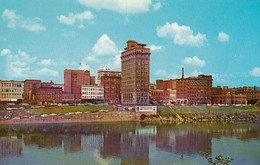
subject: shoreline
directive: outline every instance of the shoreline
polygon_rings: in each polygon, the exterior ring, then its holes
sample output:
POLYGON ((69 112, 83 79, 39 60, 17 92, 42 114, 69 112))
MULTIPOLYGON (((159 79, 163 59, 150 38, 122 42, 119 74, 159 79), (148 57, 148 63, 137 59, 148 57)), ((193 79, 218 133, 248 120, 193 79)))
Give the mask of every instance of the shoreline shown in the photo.
POLYGON ((77 114, 66 116, 67 115, 62 115, 43 117, 38 116, 34 118, 30 119, 28 118, 22 119, 0 120, 0 125, 4 125, 27 124, 43 124, 66 123, 84 123, 107 122, 137 122, 150 123, 173 122, 237 122, 241 121, 250 122, 256 122, 260 120, 260 114, 253 113, 251 114, 240 114, 236 115, 234 114, 230 115, 224 114, 215 114, 213 113, 203 114, 203 117, 201 113, 195 114, 196 113, 188 114, 190 113, 180 114, 183 119, 181 120, 170 114, 164 116, 156 115, 147 115, 133 112, 111 111, 109 112, 104 112, 100 113, 100 112, 95 113, 83 114, 77 114))

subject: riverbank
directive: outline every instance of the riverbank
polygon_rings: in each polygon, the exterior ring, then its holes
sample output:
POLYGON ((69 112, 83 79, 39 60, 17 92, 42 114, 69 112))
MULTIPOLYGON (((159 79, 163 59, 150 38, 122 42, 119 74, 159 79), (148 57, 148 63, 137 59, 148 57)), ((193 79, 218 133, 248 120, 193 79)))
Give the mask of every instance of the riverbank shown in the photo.
POLYGON ((3 111, 0 112, 0 118, 1 116, 0 124, 12 124, 35 123, 61 123, 84 122, 121 122, 130 121, 153 122, 171 121, 176 122, 185 121, 189 122, 204 121, 256 121, 260 119, 260 108, 252 106, 158 106, 158 111, 156 115, 148 115, 136 113, 132 110, 122 111, 115 111, 112 106, 106 105, 100 105, 98 106, 88 106, 54 107, 48 107, 36 109, 21 110, 3 111))
POLYGON ((160 117, 156 116, 143 116, 143 121, 156 121, 160 120, 179 121, 192 121, 190 122, 197 121, 256 121, 260 119, 260 108, 255 106, 159 106, 158 109, 158 113, 160 117))

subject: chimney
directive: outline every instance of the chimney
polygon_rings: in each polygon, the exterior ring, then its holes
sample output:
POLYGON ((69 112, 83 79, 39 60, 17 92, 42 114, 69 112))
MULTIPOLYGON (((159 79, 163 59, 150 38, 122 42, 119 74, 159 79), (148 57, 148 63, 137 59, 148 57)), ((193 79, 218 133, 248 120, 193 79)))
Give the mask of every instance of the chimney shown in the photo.
POLYGON ((182 79, 184 79, 184 68, 182 68, 182 79))

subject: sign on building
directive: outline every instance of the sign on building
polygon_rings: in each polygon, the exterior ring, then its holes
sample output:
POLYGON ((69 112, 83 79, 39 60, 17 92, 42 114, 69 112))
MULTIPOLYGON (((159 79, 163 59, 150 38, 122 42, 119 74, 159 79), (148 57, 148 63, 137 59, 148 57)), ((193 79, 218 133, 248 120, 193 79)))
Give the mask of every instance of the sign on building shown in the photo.
POLYGON ((143 113, 156 114, 157 112, 157 106, 135 106, 135 111, 138 113, 143 113))

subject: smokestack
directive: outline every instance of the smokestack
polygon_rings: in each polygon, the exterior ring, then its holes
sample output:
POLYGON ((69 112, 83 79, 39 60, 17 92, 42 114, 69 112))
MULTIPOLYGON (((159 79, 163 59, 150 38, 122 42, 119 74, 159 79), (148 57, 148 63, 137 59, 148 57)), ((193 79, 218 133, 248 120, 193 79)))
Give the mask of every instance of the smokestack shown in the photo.
POLYGON ((184 68, 182 68, 182 79, 184 79, 184 68))

